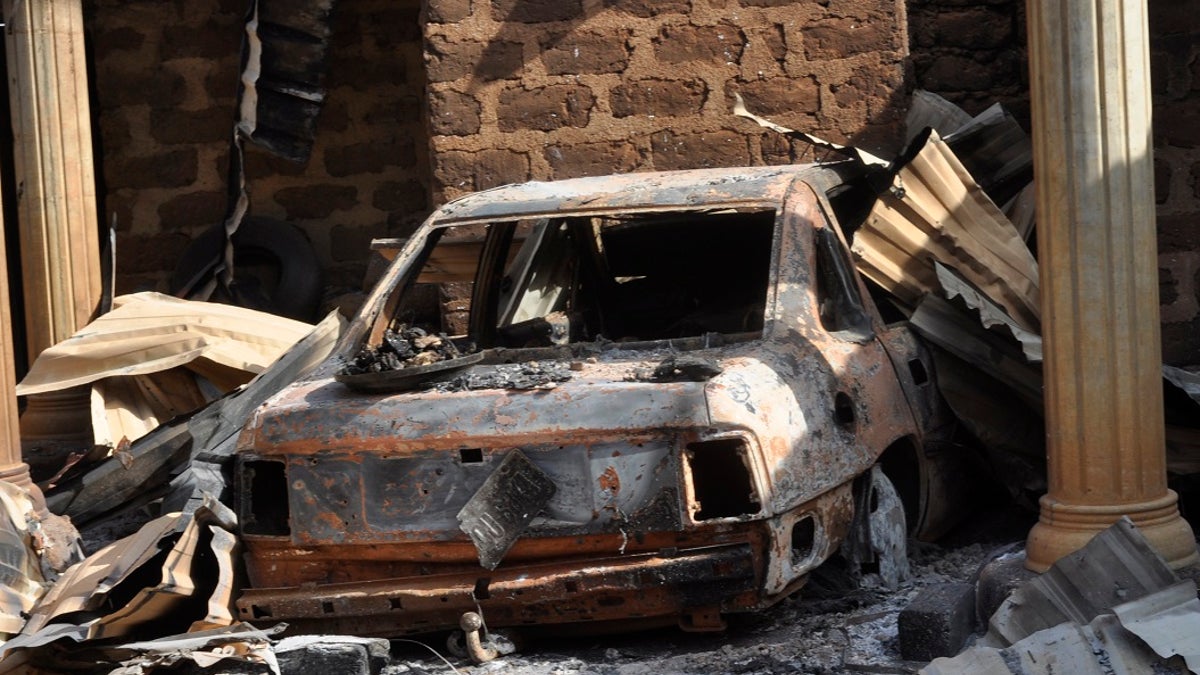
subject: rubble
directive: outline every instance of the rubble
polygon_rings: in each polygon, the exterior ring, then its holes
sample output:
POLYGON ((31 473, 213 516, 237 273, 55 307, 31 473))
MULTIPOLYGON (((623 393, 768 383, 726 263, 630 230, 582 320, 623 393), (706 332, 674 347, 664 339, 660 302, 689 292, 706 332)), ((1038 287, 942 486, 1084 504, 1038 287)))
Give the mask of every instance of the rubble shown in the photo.
MULTIPOLYGON (((152 621, 161 632, 205 629, 233 624, 229 609, 234 591, 233 512, 210 497, 192 515, 168 514, 148 523, 137 533, 115 543, 72 566, 32 608, 19 634, 0 646, 0 660, 15 650, 39 648, 65 638, 77 641, 130 636, 152 621), (193 601, 196 593, 204 593, 199 604, 193 601)), ((55 659, 48 651, 38 661, 49 668, 55 659)))
POLYGON ((277 661, 280 675, 307 675, 313 673, 327 673, 331 675, 380 675, 390 661, 390 645, 387 640, 379 638, 359 638, 351 636, 307 635, 286 637, 279 641, 271 650, 277 661))
POLYGON ((517 364, 502 364, 490 365, 474 369, 467 373, 456 375, 449 379, 430 383, 435 390, 445 392, 466 391, 487 389, 534 390, 552 389, 559 383, 571 380, 572 372, 569 364, 561 361, 531 361, 517 364))
POLYGON ((348 361, 341 372, 347 375, 385 372, 432 365, 441 362, 459 358, 476 350, 472 349, 461 352, 453 341, 443 333, 431 334, 419 327, 402 325, 395 329, 390 328, 384 331, 382 342, 376 346, 364 346, 353 358, 348 361))
POLYGON ((190 632, 146 641, 137 641, 101 648, 105 657, 120 666, 111 670, 109 675, 143 675, 163 669, 179 668, 181 664, 191 662, 198 669, 208 672, 224 669, 236 672, 256 672, 281 673, 282 669, 276 655, 278 648, 273 648, 272 635, 279 631, 263 631, 246 624, 239 623, 230 626, 190 632))
POLYGON ((665 358, 652 369, 637 369, 628 378, 634 381, 656 381, 660 382, 679 381, 694 381, 703 382, 722 373, 720 366, 710 360, 704 358, 686 355, 673 355, 665 358))
MULTIPOLYGON (((152 501, 174 491, 183 492, 185 501, 191 498, 191 480, 203 471, 199 464, 206 462, 224 463, 231 460, 237 433, 252 411, 280 389, 317 366, 332 350, 340 328, 340 319, 332 314, 316 326, 309 326, 307 334, 243 388, 213 402, 193 415, 176 418, 160 426, 131 444, 126 455, 110 457, 71 480, 63 481, 47 497, 53 511, 70 515, 78 524, 86 524, 119 511, 152 501)), ((218 498, 226 498, 224 480, 206 487, 208 492, 218 498)))
POLYGON ((1191 673, 1200 673, 1200 653, 1196 650, 1195 636, 1200 633, 1200 605, 1194 580, 1179 580, 1125 516, 1095 537, 1082 549, 1059 560, 1045 573, 1019 586, 990 618, 986 635, 972 648, 952 658, 938 658, 920 671, 926 675, 950 675, 954 673, 1039 673, 1184 672, 1172 658, 1180 655, 1191 673))
MULTIPOLYGON (((386 642, 366 637, 290 638, 272 647, 276 631, 332 630, 386 636, 459 628, 473 662, 495 659, 513 648, 489 627, 677 624, 688 631, 723 630, 729 614, 778 606, 808 582, 820 593, 822 564, 836 556, 849 583, 911 595, 906 524, 919 537, 937 537, 959 519, 966 452, 951 409, 1020 502, 1031 504, 1046 486, 1039 456, 1041 386, 1037 263, 1025 242, 1033 225, 1027 137, 1001 108, 970 119, 925 96, 928 108, 913 114, 947 130, 917 133, 906 153, 891 162, 775 125, 737 106, 738 115, 850 157, 829 165, 610 177, 504 187, 447 204, 408 242, 343 339, 332 315, 315 328, 151 295, 117 298, 113 311, 35 363, 21 394, 91 385, 96 442, 112 454, 98 465, 76 458, 55 478, 49 505, 93 526, 152 503, 164 514, 74 566, 58 581, 37 567, 36 537, 19 516, 19 495, 0 492, 12 527, 0 528, 9 581, 0 630, 20 634, 0 646, 0 669, 94 657, 132 675, 189 661, 202 669, 233 659, 258 672, 284 673, 315 660, 331 671, 379 673, 387 661, 386 642), (480 283, 465 304, 466 332, 417 327, 400 313, 399 289, 438 282, 480 283), (172 636, 117 644, 147 629, 172 636), (243 589, 236 562, 243 545, 249 584, 243 589)), ((1200 631, 1200 604, 1123 521, 1002 603, 976 647, 923 672, 1043 672, 1048 662, 1080 672, 1200 664, 1189 638, 1200 631)), ((889 635, 891 658, 926 659, 962 647, 975 617, 972 587, 960 582, 930 588, 896 620, 894 608, 845 618, 844 625, 889 635)), ((771 653, 735 654, 738 669, 782 673, 796 664, 771 653)), ((1166 367, 1168 384, 1196 405, 1200 377, 1166 367)))

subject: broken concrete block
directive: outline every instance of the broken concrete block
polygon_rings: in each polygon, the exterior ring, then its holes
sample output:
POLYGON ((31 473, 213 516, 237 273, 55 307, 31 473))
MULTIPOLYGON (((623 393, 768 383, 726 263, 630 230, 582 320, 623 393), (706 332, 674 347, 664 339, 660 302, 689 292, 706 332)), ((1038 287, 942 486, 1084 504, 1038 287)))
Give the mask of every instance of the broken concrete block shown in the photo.
POLYGON ((1007 599, 1017 587, 1035 577, 1037 574, 1025 568, 1025 551, 1021 548, 1000 555, 990 560, 981 567, 977 583, 976 602, 976 617, 985 623, 1007 599))
POLYGON ((281 675, 306 675, 312 673, 324 673, 344 675, 378 675, 389 662, 390 654, 390 645, 387 639, 337 635, 304 635, 285 638, 274 649, 281 675))
POLYGON ((975 628, 975 589, 971 583, 953 582, 940 584, 926 588, 899 614, 899 636, 901 652, 906 660, 929 661, 935 658, 957 654, 963 647, 975 628))

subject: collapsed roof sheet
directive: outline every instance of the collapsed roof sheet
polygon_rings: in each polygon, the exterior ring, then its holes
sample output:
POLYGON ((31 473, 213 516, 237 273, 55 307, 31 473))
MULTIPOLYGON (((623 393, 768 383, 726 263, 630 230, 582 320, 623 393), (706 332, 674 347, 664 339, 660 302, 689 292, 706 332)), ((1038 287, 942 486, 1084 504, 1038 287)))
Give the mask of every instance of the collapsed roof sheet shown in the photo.
POLYGON ((60 390, 91 383, 107 377, 150 374, 185 365, 202 374, 214 373, 217 379, 227 379, 230 368, 256 374, 261 372, 285 351, 312 330, 311 325, 270 314, 228 305, 184 300, 151 292, 116 297, 113 310, 97 319, 66 340, 44 351, 33 364, 28 374, 17 387, 17 395, 22 396, 60 390))
POLYGON ((911 306, 915 306, 923 295, 940 288, 934 265, 935 260, 953 268, 999 305, 1024 329, 1037 332, 1040 322, 1037 262, 1016 229, 973 179, 945 142, 932 132, 926 144, 898 174, 901 187, 882 194, 865 223, 854 236, 853 250, 859 271, 911 306))

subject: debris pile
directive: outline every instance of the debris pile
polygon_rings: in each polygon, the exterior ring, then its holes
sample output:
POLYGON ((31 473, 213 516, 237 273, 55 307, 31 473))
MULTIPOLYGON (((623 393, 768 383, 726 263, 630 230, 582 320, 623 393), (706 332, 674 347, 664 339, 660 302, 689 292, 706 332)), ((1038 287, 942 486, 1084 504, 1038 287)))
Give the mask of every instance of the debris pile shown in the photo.
POLYGON ((1016 589, 990 617, 988 632, 974 646, 953 658, 937 658, 920 672, 925 675, 953 675, 985 672, 1026 674, 1058 672, 1083 673, 1143 672, 1166 673, 1200 672, 1200 650, 1194 637, 1200 634, 1200 606, 1194 580, 1181 580, 1166 565, 1128 518, 1123 518, 1079 550, 1059 560, 1049 571, 1028 581, 1016 589))
MULTIPOLYGON (((315 371, 334 349, 341 323, 332 315, 316 327, 242 309, 141 294, 115 299, 114 310, 40 357, 18 390, 21 396, 87 386, 94 443, 66 461, 46 495, 50 508, 89 528, 140 510, 140 530, 80 560, 74 555, 54 564, 40 554, 38 525, 21 490, 0 481, 0 572, 7 584, 0 596, 0 673, 30 663, 66 669, 80 663, 120 663, 124 675, 190 660, 203 669, 228 658, 279 672, 271 632, 236 622, 233 611, 239 591, 237 520, 228 478, 240 429, 259 407, 285 387, 315 371), (117 644, 150 633, 162 638, 117 644)), ((921 124, 902 156, 889 163, 852 148, 824 144, 861 162, 878 188, 846 233, 858 272, 873 282, 876 298, 907 319, 934 355, 937 388, 1016 500, 1031 505, 1044 488, 1040 319, 1037 260, 1026 243, 1033 229, 1030 142, 1009 114, 996 106, 974 119, 922 91, 910 117, 921 124)), ((1182 637, 1200 634, 1200 606, 1191 583, 1178 581, 1125 520, 1005 602, 978 646, 952 660, 936 660, 924 672, 1040 672, 1031 654, 1050 657, 1074 672, 1105 672, 1116 665, 1163 665, 1180 655, 1196 673, 1200 656, 1182 637)), ((474 496, 456 517, 477 548, 481 567, 491 571, 577 470, 574 464, 548 476, 517 450, 481 485, 493 448, 461 446, 453 451, 449 472, 424 457, 372 458, 408 467, 378 489, 387 499, 366 496, 341 463, 328 485, 310 481, 308 498, 371 505, 367 517, 399 519, 405 499, 444 509, 454 491, 477 479, 474 496)), ((419 386, 443 393, 488 389, 548 390, 572 379, 576 364, 552 359, 500 364, 499 347, 486 352, 417 326, 399 324, 343 363, 335 379, 367 392, 419 386)), ((858 569, 872 563, 886 588, 899 588, 908 569, 902 503, 880 467, 870 471, 876 487, 844 498, 861 526, 893 534, 847 540, 841 554, 858 569)), ((749 485, 749 452, 736 437, 699 440, 689 446, 689 472, 699 476, 714 518, 752 518, 762 509, 749 485), (741 496, 729 497, 725 480, 747 482, 741 496)), ((1200 446, 1200 375, 1167 367, 1168 413, 1177 424, 1168 466, 1179 473, 1200 473, 1194 450, 1200 446)), ((280 538, 295 534, 287 461, 259 456, 237 485, 265 493, 254 515, 277 516, 280 538)), ((612 466, 601 476, 605 500, 641 499, 642 476, 673 471, 669 449, 646 440, 644 463, 624 477, 612 466)), ((640 367, 625 378, 637 382, 704 382, 723 374, 721 365, 705 358, 673 353, 653 367, 640 367)), ((509 344, 527 347, 567 344, 571 330, 567 315, 553 311, 508 331, 509 344)), ((661 404, 646 393, 641 408, 621 409, 632 431, 696 426, 685 410, 654 418, 661 404)), ((599 506, 565 500, 556 506, 561 523, 590 522, 599 506)), ((857 409, 847 393, 837 393, 832 412, 836 424, 853 429, 857 409)), ((673 527, 674 482, 663 500, 641 505, 673 527)), ((505 587, 483 576, 474 582, 473 603, 505 587)), ((739 113, 786 135, 824 143, 749 114, 739 100, 739 113)), ((429 423, 424 410, 390 424, 409 430, 429 423)), ((717 609, 687 615, 711 628, 721 619, 717 609)), ((817 535, 801 522, 791 534, 793 546, 817 535)), ((731 401, 744 401, 764 379, 729 392, 731 401)), ((585 392, 593 401, 644 384, 585 392)), ((413 611, 398 594, 367 598, 413 611)), ((339 537, 347 535, 350 519, 330 524, 339 537)), ((550 406, 568 387, 537 397, 550 406)), ((319 621, 340 610, 322 600, 319 621)), ((426 527, 424 506, 407 526, 426 527)), ((359 645, 381 658, 379 643, 359 645)))
MULTIPOLYGON (((445 333, 431 334, 418 326, 401 326, 396 329, 387 329, 380 344, 376 346, 364 346, 345 366, 342 372, 348 375, 397 371, 406 368, 420 367, 458 358, 465 355, 445 333)), ((468 349, 465 354, 473 353, 475 349, 468 349)))
MULTIPOLYGON (((79 525, 96 552, 69 556, 54 570, 55 559, 45 556, 45 543, 59 536, 52 521, 43 521, 20 488, 0 482, 9 527, 0 527, 9 593, 2 608, 4 642, 0 642, 0 672, 34 663, 40 668, 70 670, 82 663, 126 663, 124 673, 139 673, 186 657, 203 667, 228 657, 274 666, 266 633, 235 625, 232 610, 238 589, 236 520, 225 475, 239 430, 254 410, 277 391, 315 369, 331 352, 342 327, 335 313, 315 326, 241 308, 144 293, 114 298, 113 310, 41 355, 17 389, 23 395, 88 386, 95 445, 72 453, 46 490, 46 506, 79 525), (94 535, 124 529, 138 531, 108 546, 94 535), (170 636, 159 642, 112 646, 114 639, 170 636)), ((65 548, 79 550, 78 532, 65 548)))
POLYGON ((688 355, 671 355, 659 362, 653 369, 645 368, 636 369, 627 379, 634 381, 657 381, 661 382, 676 381, 692 381, 703 382, 723 372, 720 366, 705 358, 688 355))
POLYGON ((522 363, 481 366, 468 372, 457 375, 447 381, 432 383, 436 390, 446 392, 488 389, 532 390, 539 389, 552 389, 559 383, 571 379, 572 374, 568 363, 561 361, 542 362, 537 360, 522 363))

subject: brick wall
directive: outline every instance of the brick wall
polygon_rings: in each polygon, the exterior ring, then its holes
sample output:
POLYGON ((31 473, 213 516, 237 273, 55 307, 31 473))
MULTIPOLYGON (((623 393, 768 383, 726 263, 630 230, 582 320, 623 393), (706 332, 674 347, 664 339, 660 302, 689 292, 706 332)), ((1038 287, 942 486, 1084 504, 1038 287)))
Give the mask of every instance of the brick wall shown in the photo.
POLYGON ((937 93, 956 103, 972 114, 980 112, 997 101, 1001 102, 1028 127, 1028 70, 1024 24, 1024 0, 908 0, 914 86, 937 93))
POLYGON ((1158 209, 1160 294, 1164 357, 1167 362, 1177 364, 1200 364, 1200 0, 1150 0, 1151 63, 1154 109, 1155 180, 1158 209))
POLYGON ((788 125, 841 141, 850 140, 877 148, 895 144, 903 111, 906 37, 903 4, 892 0, 827 0, 819 3, 770 0, 429 0, 425 33, 435 200, 509 182, 643 170, 776 163, 813 159, 811 153, 730 114, 734 91, 741 92, 751 109, 788 125))
POLYGON ((94 63, 93 106, 99 125, 102 221, 108 223, 114 215, 118 223, 119 292, 146 286, 166 289, 163 280, 196 231, 221 220, 225 207, 225 163, 232 126, 240 44, 241 2, 226 0, 183 2, 92 0, 84 4, 94 63))
MULTIPOLYGON (((355 286, 361 279, 371 237, 407 235, 435 203, 464 192, 505 182, 637 170, 812 160, 813 154, 730 114, 733 91, 741 91, 754 110, 833 139, 884 148, 897 139, 904 95, 906 35, 903 3, 896 0, 658 0, 426 0, 349 0, 339 0, 335 11, 326 104, 318 120, 317 144, 308 165, 292 164, 251 147, 247 159, 252 214, 285 219, 302 227, 313 241, 333 286, 355 286)), ((105 219, 115 213, 119 227, 119 291, 166 287, 166 279, 191 237, 222 219, 226 206, 224 190, 246 0, 85 0, 95 68, 105 219)))
MULTIPOLYGON (((166 289, 166 281, 191 237, 223 219, 226 207, 225 184, 235 105, 246 0, 90 0, 85 5, 95 67, 96 111, 100 128, 105 219, 115 213, 118 223, 119 293, 141 288, 166 289)), ((340 0, 334 18, 325 106, 318 120, 317 140, 310 161, 304 165, 282 160, 249 145, 246 164, 252 214, 286 220, 302 227, 313 243, 331 286, 357 287, 362 281, 370 238, 408 234, 429 209, 428 152, 422 114, 424 82, 418 0, 340 0)))
POLYGON ((352 287, 361 286, 371 238, 408 236, 429 212, 428 144, 422 114, 425 84, 422 57, 419 0, 339 0, 335 10, 326 86, 329 93, 319 117, 313 156, 304 168, 254 149, 248 160, 247 174, 252 186, 253 213, 289 221, 305 229, 326 266, 329 285, 352 287))

